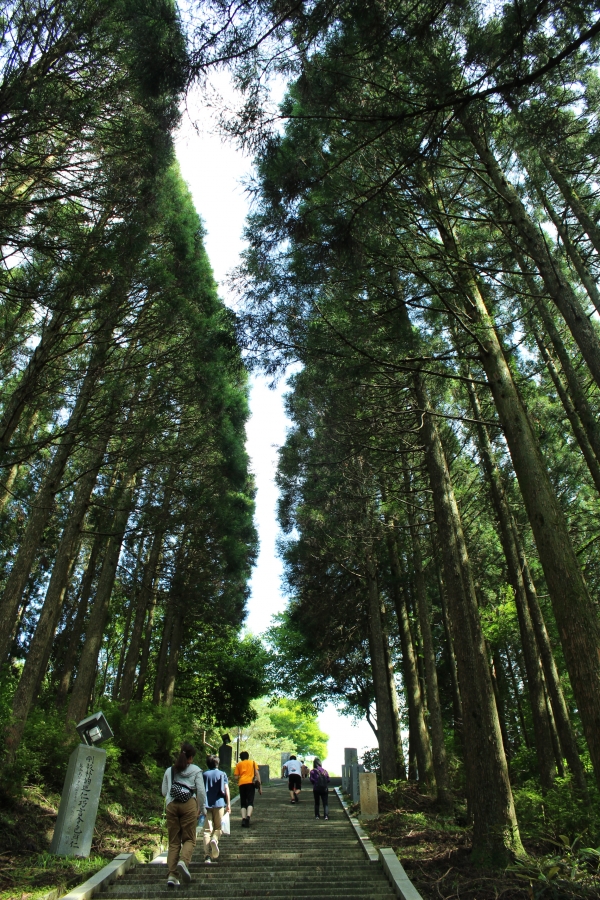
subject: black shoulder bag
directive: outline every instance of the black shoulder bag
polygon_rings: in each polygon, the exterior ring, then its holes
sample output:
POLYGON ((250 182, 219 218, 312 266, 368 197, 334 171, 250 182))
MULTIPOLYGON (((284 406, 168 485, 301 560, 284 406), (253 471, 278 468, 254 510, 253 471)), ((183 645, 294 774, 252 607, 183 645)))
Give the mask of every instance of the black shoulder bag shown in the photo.
POLYGON ((189 801, 194 795, 194 791, 188 786, 174 780, 175 775, 174 772, 174 766, 171 770, 172 783, 170 791, 170 796, 173 801, 179 803, 184 803, 189 801))

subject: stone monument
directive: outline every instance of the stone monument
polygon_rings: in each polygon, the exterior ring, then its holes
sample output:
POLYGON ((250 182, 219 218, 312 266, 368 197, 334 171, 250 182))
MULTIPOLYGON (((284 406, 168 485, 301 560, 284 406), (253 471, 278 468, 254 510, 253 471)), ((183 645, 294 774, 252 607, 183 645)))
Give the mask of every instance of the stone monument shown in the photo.
POLYGON ((50 849, 56 855, 65 856, 88 857, 90 852, 106 760, 106 751, 96 746, 114 735, 102 712, 98 712, 77 723, 76 728, 83 742, 73 752, 70 757, 56 823, 50 849))
POLYGON ((50 852, 60 856, 88 857, 90 852, 106 760, 106 751, 100 748, 79 744, 70 757, 54 833, 50 847, 50 852))
POLYGON ((268 765, 259 765, 258 767, 259 771, 260 779, 263 786, 268 786, 270 783, 270 769, 268 765))
POLYGON ((229 778, 231 775, 232 760, 233 750, 232 746, 224 742, 219 748, 217 752, 217 755, 219 759, 219 767, 229 778))
POLYGON ((358 774, 359 785, 361 817, 368 819, 372 819, 378 817, 377 777, 375 773, 367 772, 363 772, 358 774))

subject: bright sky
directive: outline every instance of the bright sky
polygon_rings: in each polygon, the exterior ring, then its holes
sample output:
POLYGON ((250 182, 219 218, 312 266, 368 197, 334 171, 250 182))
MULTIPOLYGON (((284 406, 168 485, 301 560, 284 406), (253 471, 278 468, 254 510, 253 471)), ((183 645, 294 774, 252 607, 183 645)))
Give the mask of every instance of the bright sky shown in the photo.
MULTIPOLYGON (((238 264, 243 245, 242 234, 249 203, 240 181, 251 172, 251 161, 231 144, 221 140, 199 91, 194 91, 187 97, 189 115, 185 115, 176 142, 177 155, 183 175, 191 190, 195 205, 203 220, 207 233, 205 244, 222 297, 228 301, 227 276, 238 264)), ((264 378, 257 376, 252 379, 250 400, 251 416, 247 428, 247 447, 257 484, 256 521, 260 542, 258 562, 252 577, 247 628, 258 635, 269 627, 272 616, 284 609, 285 599, 281 590, 282 565, 276 554, 278 527, 276 516, 277 489, 274 482, 277 460, 277 448, 284 442, 288 423, 283 408, 284 385, 274 391, 269 389, 264 378)), ((357 723, 341 715, 329 704, 319 716, 319 725, 330 737, 325 765, 329 770, 341 774, 344 747, 356 747, 359 751, 375 746, 375 736, 366 721, 357 723)), ((227 80, 223 77, 216 81, 223 95, 232 96, 227 80)))

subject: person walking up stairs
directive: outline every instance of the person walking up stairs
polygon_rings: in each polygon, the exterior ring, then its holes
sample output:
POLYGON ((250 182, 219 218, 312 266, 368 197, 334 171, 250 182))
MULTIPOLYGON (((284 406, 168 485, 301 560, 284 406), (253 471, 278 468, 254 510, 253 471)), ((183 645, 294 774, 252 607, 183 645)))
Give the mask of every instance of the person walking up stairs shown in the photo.
MULTIPOLYGON (((190 868, 193 881, 174 892, 183 900, 228 900, 232 897, 267 897, 271 900, 359 900, 391 900, 395 895, 380 864, 369 861, 335 793, 330 793, 329 820, 315 820, 312 803, 290 804, 286 781, 280 780, 265 786, 251 829, 239 828, 221 839, 220 856, 211 866, 204 866, 202 848, 197 847, 190 868)), ((143 900, 167 895, 164 879, 164 866, 140 865, 110 887, 103 896, 112 900, 143 900)))

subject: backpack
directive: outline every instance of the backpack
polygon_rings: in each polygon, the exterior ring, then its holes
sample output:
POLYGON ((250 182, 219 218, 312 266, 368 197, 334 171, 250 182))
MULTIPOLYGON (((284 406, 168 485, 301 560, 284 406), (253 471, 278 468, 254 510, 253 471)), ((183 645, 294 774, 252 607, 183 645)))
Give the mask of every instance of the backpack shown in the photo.
POLYGON ((320 788, 326 788, 328 783, 329 779, 327 774, 323 770, 318 771, 318 776, 316 786, 320 788))
POLYGON ((171 773, 172 783, 170 791, 170 796, 173 802, 182 803, 188 802, 194 795, 194 791, 188 786, 178 782, 174 781, 174 767, 171 767, 171 773))

